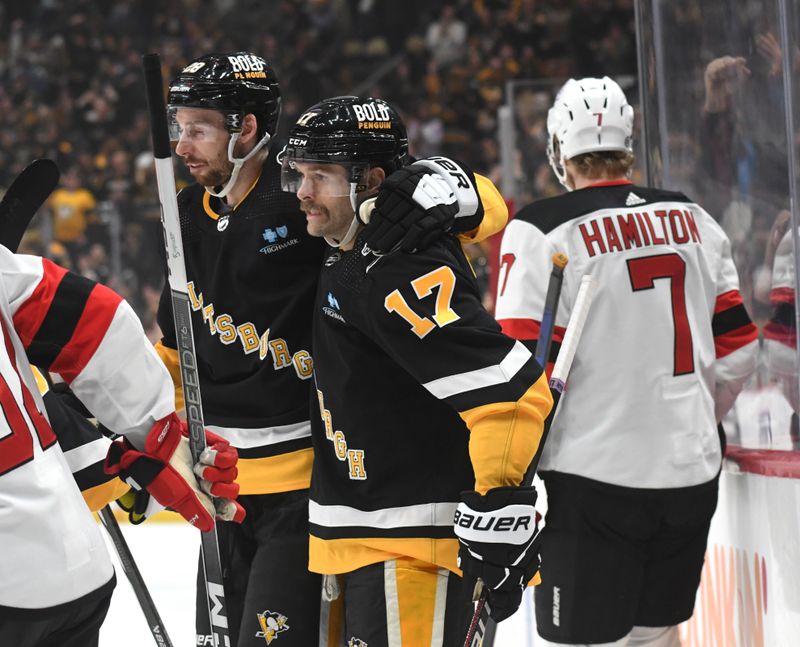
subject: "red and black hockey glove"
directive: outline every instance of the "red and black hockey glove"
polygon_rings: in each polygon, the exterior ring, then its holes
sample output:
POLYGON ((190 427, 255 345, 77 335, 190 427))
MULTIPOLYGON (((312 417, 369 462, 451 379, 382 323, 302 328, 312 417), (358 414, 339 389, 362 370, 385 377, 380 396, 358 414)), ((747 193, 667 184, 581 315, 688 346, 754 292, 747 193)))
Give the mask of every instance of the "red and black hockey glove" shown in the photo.
POLYGON ((483 210, 472 172, 462 163, 443 157, 431 157, 416 162, 391 173, 380 186, 370 221, 362 236, 368 247, 377 253, 387 253, 398 247, 404 251, 411 252, 425 248, 447 232, 459 233, 472 230, 479 226, 483 218, 483 210))
MULTIPOLYGON (((234 500, 240 487, 235 483, 237 452, 227 442, 206 430, 208 444, 197 465, 193 466, 187 438, 188 434, 186 423, 174 413, 156 423, 146 438, 144 450, 140 451, 123 438, 112 443, 105 462, 105 472, 117 475, 134 488, 148 492, 158 503, 176 511, 203 532, 213 528, 215 518, 240 523, 244 518, 244 509, 234 500)), ((138 503, 131 508, 138 513, 144 512, 148 506, 138 503)))
POLYGON ((490 490, 483 496, 474 491, 463 492, 454 518, 454 530, 460 542, 458 565, 463 571, 465 580, 481 579, 488 590, 487 600, 491 616, 497 623, 511 616, 519 607, 525 587, 533 579, 539 568, 540 529, 538 523, 540 517, 535 508, 537 490, 527 487, 503 487, 490 490))

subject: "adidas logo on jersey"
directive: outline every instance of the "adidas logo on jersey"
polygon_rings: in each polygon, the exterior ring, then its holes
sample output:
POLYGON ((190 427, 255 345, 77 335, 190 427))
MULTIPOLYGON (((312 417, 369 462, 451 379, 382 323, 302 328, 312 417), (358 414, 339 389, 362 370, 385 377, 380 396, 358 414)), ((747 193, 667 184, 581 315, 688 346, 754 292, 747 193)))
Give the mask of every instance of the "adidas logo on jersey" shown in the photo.
POLYGON ((646 202, 646 200, 640 197, 634 193, 630 192, 627 197, 625 202, 626 206, 632 206, 642 204, 646 202))

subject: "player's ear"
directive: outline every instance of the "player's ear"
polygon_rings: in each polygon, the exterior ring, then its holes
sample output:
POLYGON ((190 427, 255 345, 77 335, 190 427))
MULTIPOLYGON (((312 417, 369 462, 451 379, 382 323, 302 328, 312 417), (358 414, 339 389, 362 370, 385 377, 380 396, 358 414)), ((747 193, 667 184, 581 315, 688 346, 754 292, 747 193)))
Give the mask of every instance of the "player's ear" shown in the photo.
POLYGON ((257 126, 258 128, 257 120, 254 114, 250 113, 245 115, 240 136, 238 141, 247 142, 251 140, 255 141, 257 137, 257 126))
POLYGON ((369 169, 366 180, 367 192, 371 193, 375 193, 386 178, 386 174, 383 168, 378 167, 374 167, 369 169))

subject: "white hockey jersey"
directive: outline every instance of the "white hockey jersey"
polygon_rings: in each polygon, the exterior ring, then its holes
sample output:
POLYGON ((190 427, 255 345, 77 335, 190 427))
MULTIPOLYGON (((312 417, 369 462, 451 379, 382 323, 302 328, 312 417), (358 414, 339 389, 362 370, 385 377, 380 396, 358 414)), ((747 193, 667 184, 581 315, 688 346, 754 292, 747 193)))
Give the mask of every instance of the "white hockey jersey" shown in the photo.
POLYGON ((0 331, 3 343, 0 359, 0 473, 0 612, 55 607, 90 594, 111 581, 113 569, 97 525, 83 500, 46 417, 45 409, 30 368, 30 362, 61 375, 73 390, 109 429, 126 435, 139 447, 155 421, 174 411, 174 394, 169 374, 144 335, 136 315, 122 298, 107 288, 73 274, 40 257, 15 255, 0 245, 0 331))
POLYGON ((681 194, 632 185, 627 180, 599 184, 529 205, 507 226, 502 243, 496 316, 506 333, 519 339, 537 340, 554 252, 568 255, 550 359, 556 356, 583 274, 592 274, 599 285, 577 350, 563 400, 553 422, 539 470, 555 470, 622 486, 638 488, 667 488, 691 486, 711 480, 722 464, 717 426, 755 366, 758 332, 744 308, 727 236, 707 212, 681 194))

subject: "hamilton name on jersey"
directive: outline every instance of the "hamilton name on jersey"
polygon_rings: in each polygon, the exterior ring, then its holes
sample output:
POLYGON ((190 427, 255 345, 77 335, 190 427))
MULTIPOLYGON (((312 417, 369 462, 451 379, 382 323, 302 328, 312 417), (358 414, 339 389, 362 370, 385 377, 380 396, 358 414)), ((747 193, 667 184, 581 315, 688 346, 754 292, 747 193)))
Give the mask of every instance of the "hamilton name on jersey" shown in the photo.
POLYGON ((590 257, 600 254, 619 252, 630 249, 669 244, 698 244, 702 242, 694 216, 689 209, 672 208, 668 210, 660 209, 651 211, 645 210, 625 213, 610 214, 602 212, 579 224, 578 228, 590 257))

